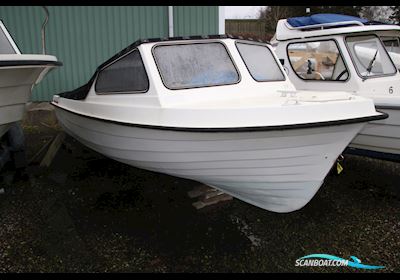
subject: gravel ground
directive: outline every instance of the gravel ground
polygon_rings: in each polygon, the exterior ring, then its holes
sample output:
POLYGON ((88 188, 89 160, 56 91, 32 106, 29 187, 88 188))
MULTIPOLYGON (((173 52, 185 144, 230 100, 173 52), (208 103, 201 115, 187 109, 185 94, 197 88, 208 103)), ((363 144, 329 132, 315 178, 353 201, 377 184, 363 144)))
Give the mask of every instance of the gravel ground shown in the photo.
MULTIPOLYGON (((199 183, 178 178, 134 168, 106 158, 84 147, 68 136, 65 145, 60 149, 50 168, 40 168, 35 164, 31 164, 24 173, 18 174, 8 169, 2 170, 0 188, 4 188, 5 193, 0 195, 0 272, 366 272, 364 270, 347 267, 295 267, 296 258, 313 253, 333 254, 346 259, 355 255, 365 264, 386 266, 373 272, 400 272, 400 188, 399 184, 400 164, 357 156, 345 155, 344 170, 341 175, 330 174, 321 189, 308 205, 299 211, 283 214, 269 212, 235 199, 199 210, 193 208, 186 193, 199 183)), ((57 130, 42 126, 25 126, 26 139, 29 144, 27 152, 29 159, 57 130)))

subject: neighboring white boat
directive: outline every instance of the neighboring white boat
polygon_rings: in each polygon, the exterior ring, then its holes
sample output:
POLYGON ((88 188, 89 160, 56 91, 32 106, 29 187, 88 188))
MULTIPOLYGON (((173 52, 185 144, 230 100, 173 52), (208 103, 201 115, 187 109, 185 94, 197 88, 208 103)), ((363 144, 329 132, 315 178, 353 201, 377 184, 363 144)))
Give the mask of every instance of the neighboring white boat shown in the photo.
POLYGON ((0 138, 6 133, 11 124, 22 120, 26 104, 29 100, 33 86, 41 81, 48 72, 55 67, 61 65, 55 56, 34 54, 22 54, 18 48, 10 35, 0 20, 0 138))
POLYGON ((290 212, 303 207, 316 193, 330 169, 346 146, 361 129, 367 121, 386 118, 387 115, 375 111, 372 100, 342 92, 322 93, 297 91, 288 79, 270 46, 263 43, 219 35, 211 36, 146 40, 136 42, 101 65, 88 83, 76 90, 54 96, 53 103, 58 119, 65 131, 90 148, 120 162, 141 168, 201 182, 221 190, 246 202, 274 212, 290 212))
POLYGON ((274 46, 278 57, 283 60, 290 79, 298 90, 304 90, 332 91, 343 90, 350 91, 357 95, 372 98, 378 110, 389 114, 389 118, 369 123, 351 143, 349 151, 355 153, 360 153, 375 157, 400 160, 400 75, 398 68, 400 64, 399 43, 400 26, 373 22, 364 19, 342 15, 326 14, 318 14, 306 17, 283 19, 278 22, 274 38, 271 42, 274 46))

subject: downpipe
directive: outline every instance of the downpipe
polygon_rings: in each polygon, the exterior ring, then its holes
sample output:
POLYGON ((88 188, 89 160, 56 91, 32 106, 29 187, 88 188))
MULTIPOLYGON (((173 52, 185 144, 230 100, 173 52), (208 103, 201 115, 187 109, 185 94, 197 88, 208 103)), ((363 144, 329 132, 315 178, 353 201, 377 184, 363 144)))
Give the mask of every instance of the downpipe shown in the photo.
POLYGON ((46 53, 46 41, 45 28, 48 22, 49 18, 49 12, 46 6, 42 6, 43 10, 45 11, 46 17, 42 25, 41 30, 41 34, 42 50, 42 54, 45 55, 46 53))

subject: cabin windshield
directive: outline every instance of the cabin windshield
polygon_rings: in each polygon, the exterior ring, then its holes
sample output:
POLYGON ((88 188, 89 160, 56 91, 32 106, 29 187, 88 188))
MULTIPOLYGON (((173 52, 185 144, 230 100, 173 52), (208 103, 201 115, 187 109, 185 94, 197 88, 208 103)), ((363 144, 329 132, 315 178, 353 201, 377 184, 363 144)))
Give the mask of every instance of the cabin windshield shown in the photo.
POLYGON ((386 49, 396 66, 396 67, 400 69, 400 38, 396 36, 382 36, 380 37, 386 49))
POLYGON ((339 81, 344 82, 349 78, 349 74, 338 47, 334 40, 322 40, 318 41, 312 41, 292 43, 288 45, 287 50, 289 61, 293 70, 300 79, 311 81, 319 81, 323 82, 332 81, 339 81))
POLYGON ((285 80, 284 75, 280 69, 276 60, 267 46, 263 45, 254 44, 237 42, 237 47, 241 56, 253 79, 259 82, 270 81, 281 81, 285 80))
POLYGON ((240 81, 239 74, 227 50, 223 44, 219 42, 209 42, 205 43, 186 43, 170 45, 161 44, 154 47, 153 54, 163 82, 166 87, 170 89, 181 89, 234 84, 240 81))
POLYGON ((349 51, 358 73, 361 77, 366 78, 375 76, 390 75, 394 75, 397 71, 396 67, 393 64, 385 48, 378 37, 373 35, 367 35, 365 36, 350 36, 346 37, 346 43, 348 47, 349 51))
POLYGON ((15 54, 16 52, 13 47, 8 38, 7 37, 6 32, 3 25, 0 20, 0 54, 15 54))

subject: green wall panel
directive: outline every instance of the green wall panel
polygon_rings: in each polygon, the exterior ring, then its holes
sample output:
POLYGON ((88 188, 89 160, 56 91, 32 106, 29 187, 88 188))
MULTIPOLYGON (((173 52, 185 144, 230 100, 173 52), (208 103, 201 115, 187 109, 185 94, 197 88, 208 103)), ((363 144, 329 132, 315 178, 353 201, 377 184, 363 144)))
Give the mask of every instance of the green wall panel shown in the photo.
MULTIPOLYGON (((34 88, 32 101, 46 101, 51 100, 53 95, 60 92, 74 89, 82 85, 90 79, 97 66, 131 43, 140 38, 163 37, 168 37, 168 6, 48 6, 50 17, 46 29, 46 46, 47 54, 55 55, 63 62, 63 66, 50 72, 40 84, 34 88)), ((0 6, 0 17, 16 42, 22 53, 41 53, 41 26, 45 17, 44 10, 39 6, 0 6)), ((174 36, 213 34, 218 34, 218 6, 174 6, 174 36)))
POLYGON ((180 36, 203 35, 218 34, 218 24, 219 6, 174 6, 174 36, 180 36))
MULTIPOLYGON (((42 101, 51 100, 53 95, 60 92, 74 89, 82 85, 90 79, 97 66, 125 47, 139 38, 158 37, 168 36, 168 6, 162 6, 64 6, 48 6, 50 16, 46 31, 46 40, 47 54, 55 55, 63 62, 63 66, 50 72, 40 84, 34 88, 32 101, 42 101)), ((38 6, 0 6, 0 17, 16 42, 22 53, 41 53, 41 26, 45 16, 44 10, 38 6)))

